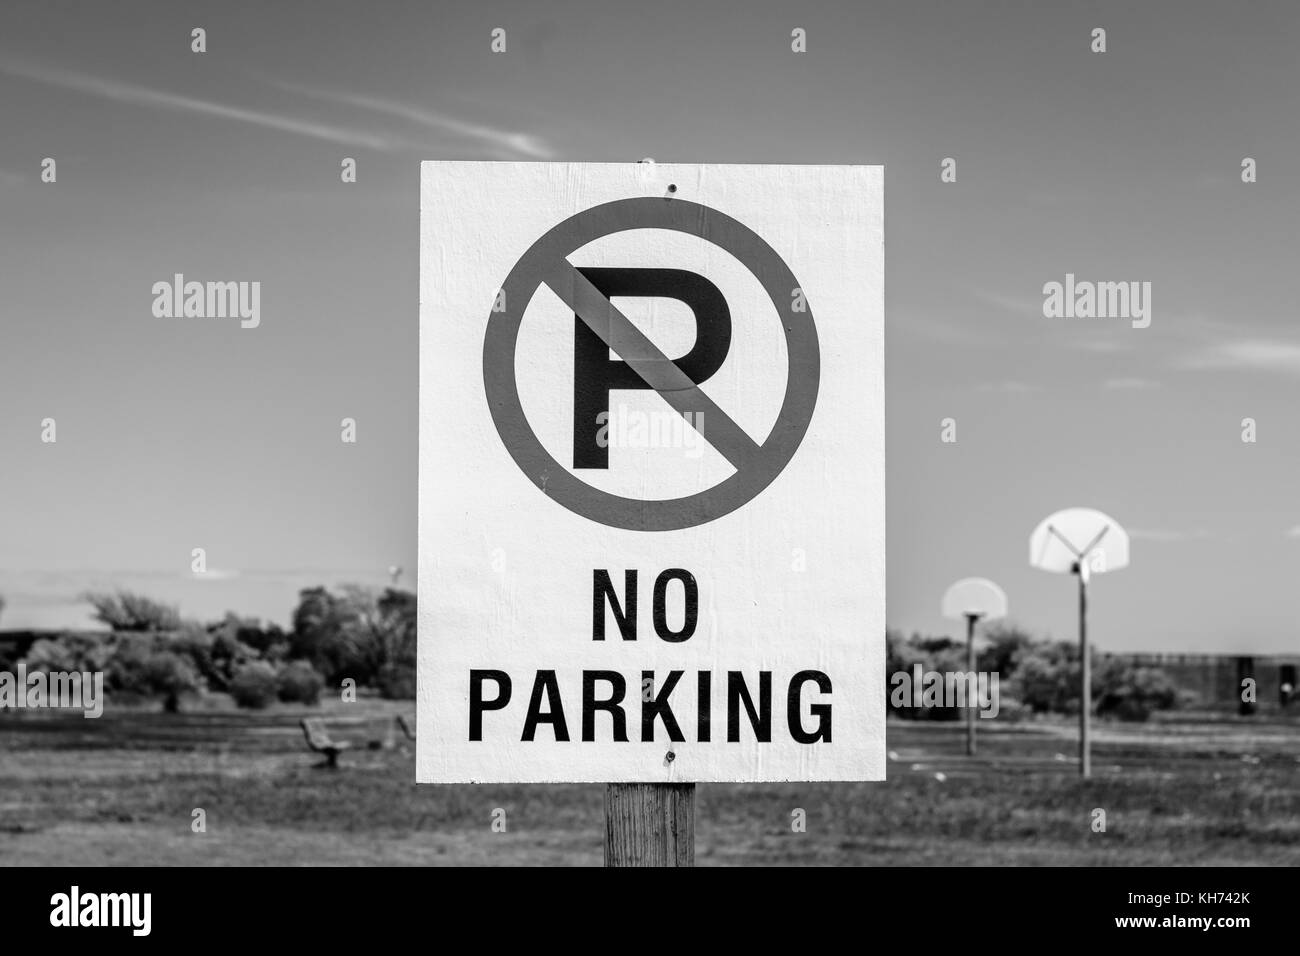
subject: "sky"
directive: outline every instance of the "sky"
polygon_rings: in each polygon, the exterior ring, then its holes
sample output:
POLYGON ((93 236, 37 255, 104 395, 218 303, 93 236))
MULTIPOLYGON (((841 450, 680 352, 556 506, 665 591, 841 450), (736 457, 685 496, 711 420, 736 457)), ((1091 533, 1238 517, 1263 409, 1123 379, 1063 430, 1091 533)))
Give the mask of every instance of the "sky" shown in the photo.
POLYGON ((416 560, 419 161, 443 159, 879 164, 885 167, 888 622, 902 630, 957 634, 962 625, 939 617, 942 590, 960 576, 989 576, 1009 593, 1012 620, 1038 634, 1074 638, 1075 582, 1028 567, 1028 534, 1047 513, 1072 505, 1101 508, 1132 533, 1132 566, 1098 578, 1091 590, 1090 633, 1108 651, 1297 653, 1299 612, 1292 602, 1300 572, 1300 425, 1294 412, 1300 377, 1294 274, 1300 216, 1300 126, 1296 122, 1300 9, 1293 3, 1020 3, 530 2, 7 3, 0 8, 0 585, 7 604, 0 627, 69 626, 87 619, 82 590, 131 586, 205 619, 230 611, 286 622, 300 587, 354 581, 381 586, 398 565, 411 586, 416 560), (195 278, 261 281, 262 325, 156 319, 151 286, 178 273, 195 278), (1151 282, 1151 326, 1135 329, 1128 320, 1044 318, 1042 286, 1070 274, 1086 280, 1151 282), (341 418, 357 420, 356 444, 339 441, 341 418), (191 574, 193 548, 205 548, 209 574, 191 574), (357 183, 339 181, 343 157, 357 159, 357 183), (1241 182, 1242 157, 1257 160, 1258 182, 1241 182), (207 30, 207 53, 191 52, 192 28, 207 30), (491 53, 491 30, 506 29, 507 52, 491 53), (57 160, 57 183, 41 182, 43 158, 57 160), (944 158, 957 159, 957 182, 940 182, 944 158), (1093 28, 1106 29, 1107 52, 1090 51, 1093 28), (44 418, 56 419, 57 443, 40 441, 44 418), (807 30, 807 52, 791 51, 792 29, 807 30), (957 442, 941 442, 942 419, 955 418, 957 442), (1242 419, 1256 420, 1256 442, 1242 442, 1242 419))

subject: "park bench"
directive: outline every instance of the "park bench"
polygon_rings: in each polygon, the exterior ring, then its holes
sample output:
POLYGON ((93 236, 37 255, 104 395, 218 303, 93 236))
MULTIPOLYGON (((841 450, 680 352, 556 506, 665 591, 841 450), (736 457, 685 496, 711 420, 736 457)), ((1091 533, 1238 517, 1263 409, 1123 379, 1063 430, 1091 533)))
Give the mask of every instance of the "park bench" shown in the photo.
POLYGON ((339 754, 352 745, 347 741, 337 741, 332 738, 319 720, 305 717, 301 722, 308 746, 311 750, 324 755, 325 761, 317 766, 326 767, 336 769, 339 754))

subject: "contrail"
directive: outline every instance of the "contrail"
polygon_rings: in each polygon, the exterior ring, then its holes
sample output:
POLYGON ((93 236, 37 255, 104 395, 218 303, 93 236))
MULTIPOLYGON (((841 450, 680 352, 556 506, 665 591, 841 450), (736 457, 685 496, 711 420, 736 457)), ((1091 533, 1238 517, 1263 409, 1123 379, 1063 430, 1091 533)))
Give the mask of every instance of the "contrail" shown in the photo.
POLYGON ((65 70, 55 70, 5 62, 0 64, 0 72, 56 87, 70 90, 101 98, 144 107, 154 107, 223 118, 332 142, 352 144, 382 151, 390 151, 400 145, 393 140, 362 131, 318 123, 171 93, 123 82, 65 70))
POLYGON ((539 137, 527 133, 510 131, 471 122, 428 110, 374 97, 312 88, 276 81, 275 85, 284 90, 373 111, 400 118, 429 128, 470 138, 524 156, 541 159, 552 158, 555 154, 553 149, 539 137))

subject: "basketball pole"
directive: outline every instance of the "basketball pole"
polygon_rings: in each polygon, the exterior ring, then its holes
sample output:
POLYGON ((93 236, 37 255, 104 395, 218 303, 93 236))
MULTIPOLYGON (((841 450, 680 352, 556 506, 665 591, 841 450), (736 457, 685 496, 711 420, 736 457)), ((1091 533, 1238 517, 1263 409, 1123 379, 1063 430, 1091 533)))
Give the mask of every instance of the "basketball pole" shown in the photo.
MULTIPOLYGON (((968 756, 974 756, 976 752, 975 723, 975 702, 968 698, 966 702, 966 751, 968 756)), ((980 615, 973 613, 967 613, 967 670, 970 675, 975 676, 975 658, 974 643, 975 627, 980 615)), ((968 686, 968 694, 972 692, 973 684, 968 686)))
POLYGON ((1081 558, 1077 566, 1079 582, 1079 631, 1081 670, 1080 705, 1080 742, 1079 747, 1080 773, 1083 778, 1090 778, 1090 741, 1089 734, 1091 699, 1090 676, 1090 657, 1087 641, 1086 616, 1087 612, 1087 589, 1088 573, 1085 560, 1081 558))

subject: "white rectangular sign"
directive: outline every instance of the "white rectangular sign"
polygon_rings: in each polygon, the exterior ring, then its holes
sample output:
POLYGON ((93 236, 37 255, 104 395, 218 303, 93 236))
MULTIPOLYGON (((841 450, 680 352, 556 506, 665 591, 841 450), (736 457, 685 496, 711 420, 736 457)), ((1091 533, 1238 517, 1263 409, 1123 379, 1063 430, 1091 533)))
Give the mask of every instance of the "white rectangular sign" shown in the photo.
POLYGON ((421 180, 418 762, 419 782, 632 782, 872 780, 884 778, 885 491, 883 353, 883 188, 881 167, 425 162, 421 180))

